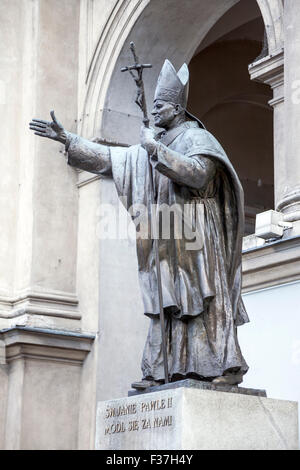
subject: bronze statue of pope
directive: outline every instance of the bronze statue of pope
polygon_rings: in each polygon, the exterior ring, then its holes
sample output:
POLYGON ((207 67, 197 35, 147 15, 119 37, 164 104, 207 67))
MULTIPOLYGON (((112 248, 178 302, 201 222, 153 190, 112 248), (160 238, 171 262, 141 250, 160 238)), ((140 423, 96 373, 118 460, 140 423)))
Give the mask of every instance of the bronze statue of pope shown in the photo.
MULTIPOLYGON (((238 176, 219 142, 205 129, 203 124, 186 110, 187 103, 189 72, 185 63, 177 73, 170 61, 166 60, 158 78, 152 113, 155 125, 162 130, 157 135, 153 130, 142 126, 140 144, 129 147, 111 147, 90 141, 66 131, 51 111, 52 122, 34 118, 29 127, 38 135, 56 140, 64 144, 68 155, 68 164, 86 171, 112 177, 118 193, 128 208, 135 204, 144 204, 147 208, 150 203, 149 159, 153 169, 155 202, 159 206, 164 205, 181 207, 184 215, 184 208, 188 205, 190 221, 201 234, 204 242, 195 249, 187 249, 186 238, 173 236, 158 239, 169 380, 174 381, 190 378, 221 384, 237 385, 241 383, 248 368, 240 349, 237 336, 237 327, 249 321, 241 296, 241 256, 244 219, 243 192, 238 176)), ((136 243, 140 285, 144 306, 144 312, 151 320, 142 360, 142 380, 132 385, 138 389, 144 389, 164 381, 164 371, 157 288, 157 272, 155 266, 155 257, 152 237, 140 237, 137 229, 136 243)))

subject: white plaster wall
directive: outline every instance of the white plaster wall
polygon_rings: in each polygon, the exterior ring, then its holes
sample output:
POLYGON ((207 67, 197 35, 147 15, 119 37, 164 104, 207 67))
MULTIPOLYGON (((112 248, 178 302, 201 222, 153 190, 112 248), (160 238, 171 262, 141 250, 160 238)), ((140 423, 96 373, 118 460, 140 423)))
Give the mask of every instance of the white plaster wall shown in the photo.
MULTIPOLYGON (((76 267, 77 233, 77 203, 76 172, 66 165, 61 153, 63 147, 57 143, 35 137, 35 150, 33 199, 34 204, 33 241, 32 284, 40 288, 58 290, 66 292, 74 292, 76 281, 75 273, 76 267)), ((49 110, 55 109, 59 120, 71 131, 76 129, 77 102, 78 44, 79 16, 79 0, 48 0, 39 2, 38 68, 36 84, 36 116, 49 120, 49 110)))
POLYGON ((20 103, 22 99, 20 65, 22 61, 22 36, 20 32, 23 28, 21 12, 23 3, 18 0, 2 0, 0 4, 1 39, 0 44, 0 107, 1 117, 0 136, 1 146, 0 159, 1 171, 0 194, 0 215, 1 219, 0 242, 0 295, 10 295, 13 288, 15 257, 15 252, 17 205, 19 189, 18 180, 18 171, 19 141, 16 135, 20 126, 20 103))
POLYGON ((100 285, 99 272, 100 267, 99 258, 100 245, 96 235, 97 215, 97 209, 99 205, 100 191, 100 185, 99 180, 79 187, 78 230, 77 274, 77 289, 80 308, 82 314, 81 329, 85 332, 93 332, 96 336, 94 347, 86 359, 82 371, 80 397, 80 408, 78 432, 78 445, 80 449, 86 449, 93 448, 93 442, 95 419, 94 421, 96 402, 96 385, 98 365, 100 360, 107 360, 106 356, 103 358, 98 356, 97 346, 99 339, 99 283, 100 285))
POLYGON ((239 341, 246 360, 250 368, 244 379, 243 386, 254 388, 261 388, 266 389, 268 397, 272 398, 300 401, 300 282, 288 284, 246 294, 243 297, 251 322, 239 328, 239 341))
POLYGON ((25 364, 26 374, 25 372, 22 392, 23 396, 22 425, 20 441, 20 445, 21 449, 50 450, 76 450, 78 439, 78 426, 79 396, 81 373, 81 368, 76 365, 53 361, 38 361, 26 359, 25 364))
POLYGON ((29 121, 34 117, 49 119, 49 110, 56 109, 59 119, 71 130, 75 130, 77 113, 78 36, 79 24, 79 0, 3 0, 0 5, 2 39, 1 43, 0 78, 1 97, 0 104, 2 117, 1 134, 1 165, 2 173, 0 191, 1 232, 0 239, 0 265, 5 266, 0 275, 0 293, 11 296, 18 291, 35 288, 46 291, 74 292, 75 288, 77 214, 77 202, 76 173, 66 165, 61 153, 62 147, 56 143, 37 138, 28 128, 29 121))
POLYGON ((118 0, 81 0, 80 5, 80 20, 79 43, 79 66, 78 75, 79 79, 78 96, 78 108, 79 112, 78 117, 79 123, 82 118, 81 113, 84 107, 84 103, 86 98, 87 84, 91 66, 97 45, 108 26, 110 20, 118 4, 118 0))

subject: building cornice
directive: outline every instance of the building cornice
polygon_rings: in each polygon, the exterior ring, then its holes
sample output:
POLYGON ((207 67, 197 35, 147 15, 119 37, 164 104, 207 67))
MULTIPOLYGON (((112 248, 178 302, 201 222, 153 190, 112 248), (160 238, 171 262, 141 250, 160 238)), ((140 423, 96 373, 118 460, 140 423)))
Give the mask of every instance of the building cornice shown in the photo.
POLYGON ((95 335, 76 332, 19 326, 12 327, 0 330, 0 337, 1 349, 5 351, 5 355, 1 353, 2 363, 4 358, 7 363, 22 358, 45 360, 68 363, 76 365, 81 365, 89 352, 90 352, 95 339, 95 335))
POLYGON ((279 240, 249 249, 243 252, 242 260, 243 274, 243 291, 244 293, 279 285, 300 280, 300 236, 289 238, 279 240))

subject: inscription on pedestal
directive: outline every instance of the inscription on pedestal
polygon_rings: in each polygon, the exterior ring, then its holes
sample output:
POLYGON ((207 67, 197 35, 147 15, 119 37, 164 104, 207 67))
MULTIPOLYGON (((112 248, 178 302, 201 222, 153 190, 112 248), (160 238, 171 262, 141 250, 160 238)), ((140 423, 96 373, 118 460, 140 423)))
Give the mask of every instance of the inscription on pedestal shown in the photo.
POLYGON ((168 427, 173 425, 174 421, 174 416, 171 414, 164 416, 155 416, 155 412, 165 410, 169 410, 172 414, 173 396, 166 399, 149 400, 138 403, 137 402, 130 404, 118 406, 107 406, 105 417, 106 425, 104 431, 104 435, 128 432, 137 432, 153 428, 168 427), (119 417, 118 421, 114 420, 119 417), (149 412, 152 415, 149 417, 149 412))
POLYGON ((131 449, 134 441, 140 449, 143 442, 149 442, 149 439, 159 442, 166 441, 172 441, 175 430, 176 418, 176 393, 168 391, 159 397, 155 394, 139 396, 99 403, 97 413, 97 425, 96 448, 101 449, 114 449, 130 447, 131 449))

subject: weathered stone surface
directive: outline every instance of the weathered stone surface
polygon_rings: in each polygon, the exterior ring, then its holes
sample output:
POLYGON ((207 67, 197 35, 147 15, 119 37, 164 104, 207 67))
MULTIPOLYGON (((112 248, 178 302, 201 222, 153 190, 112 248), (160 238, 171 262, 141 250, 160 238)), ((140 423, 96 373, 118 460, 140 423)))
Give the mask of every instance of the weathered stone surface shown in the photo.
POLYGON ((0 448, 7 450, 72 450, 78 448, 78 433, 77 428, 79 419, 82 372, 82 365, 90 353, 94 340, 92 335, 60 330, 21 327, 17 327, 0 330, 0 343, 5 352, 0 365, 0 448))
POLYGON ((297 403, 289 401, 276 400, 258 396, 246 395, 238 393, 223 393, 219 391, 182 387, 151 393, 98 403, 97 411, 95 448, 109 450, 155 450, 159 449, 172 450, 220 449, 229 450, 273 450, 298 449, 297 408, 297 403))
POLYGON ((201 381, 190 379, 185 379, 187 380, 178 381, 151 387, 142 391, 135 390, 131 390, 128 392, 128 396, 140 395, 142 394, 155 392, 159 391, 172 390, 183 387, 190 388, 205 390, 213 390, 223 392, 237 393, 241 394, 259 396, 266 397, 267 395, 265 390, 260 390, 227 385, 215 385, 210 382, 205 381, 201 381))

